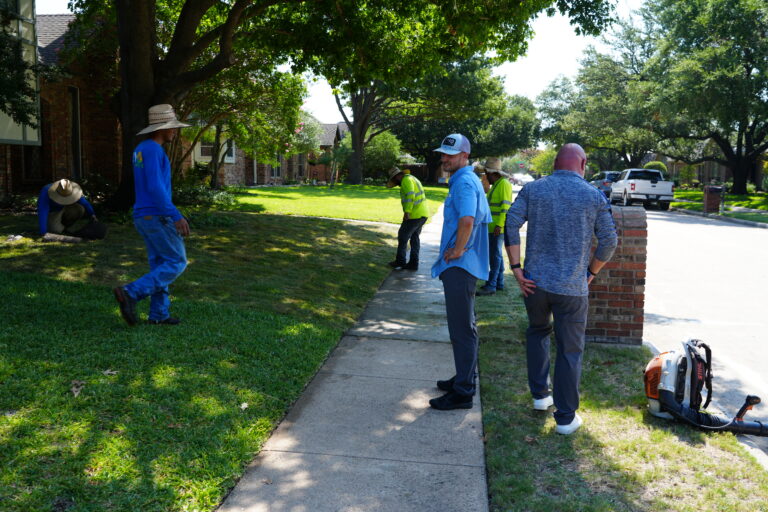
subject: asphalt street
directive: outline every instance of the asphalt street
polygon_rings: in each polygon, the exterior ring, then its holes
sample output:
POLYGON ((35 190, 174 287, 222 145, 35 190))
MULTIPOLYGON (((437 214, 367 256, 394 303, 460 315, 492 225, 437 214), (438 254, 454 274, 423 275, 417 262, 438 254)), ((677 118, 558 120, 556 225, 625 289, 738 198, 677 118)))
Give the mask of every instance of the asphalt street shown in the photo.
MULTIPOLYGON (((742 404, 746 394, 756 394, 764 400, 746 417, 768 423, 768 230, 736 225, 710 218, 683 215, 672 212, 648 211, 648 246, 644 338, 662 351, 675 349, 687 338, 701 339, 712 347, 714 365, 714 403, 725 415, 732 416, 742 404)), ((754 439, 764 451, 768 452, 768 438, 754 439)))

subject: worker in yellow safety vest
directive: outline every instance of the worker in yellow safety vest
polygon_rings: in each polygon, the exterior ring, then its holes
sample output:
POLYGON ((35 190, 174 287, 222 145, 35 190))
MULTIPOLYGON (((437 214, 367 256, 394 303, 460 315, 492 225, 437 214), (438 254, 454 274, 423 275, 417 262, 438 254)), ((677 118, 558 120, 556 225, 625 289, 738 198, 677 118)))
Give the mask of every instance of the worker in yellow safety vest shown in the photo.
POLYGON ((487 197, 493 221, 488 225, 489 233, 489 258, 490 270, 489 277, 484 286, 477 290, 476 295, 491 295, 504 289, 503 235, 507 212, 512 204, 512 196, 513 192, 508 173, 502 170, 500 158, 487 158, 484 166, 487 179, 491 186, 487 193, 487 197))
POLYGON ((415 177, 394 166, 389 173, 389 179, 387 183, 387 188, 400 187, 400 195, 404 216, 398 234, 398 246, 395 260, 388 264, 396 270, 418 270, 420 246, 420 236, 421 230, 428 218, 428 210, 424 190, 419 180, 415 177), (410 240, 410 258, 406 263, 406 248, 410 240))

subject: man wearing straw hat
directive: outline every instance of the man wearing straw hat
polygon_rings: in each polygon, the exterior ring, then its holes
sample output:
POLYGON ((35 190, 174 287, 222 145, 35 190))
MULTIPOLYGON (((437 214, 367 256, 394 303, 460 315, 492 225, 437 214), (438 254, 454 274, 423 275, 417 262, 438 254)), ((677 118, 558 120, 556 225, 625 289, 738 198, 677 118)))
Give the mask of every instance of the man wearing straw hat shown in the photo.
POLYGON ((388 264, 397 270, 418 270, 420 247, 420 234, 423 226, 428 218, 428 210, 424 190, 419 180, 415 177, 402 171, 398 167, 394 167, 390 170, 387 188, 400 187, 400 193, 402 208, 404 213, 402 222, 398 232, 398 245, 395 260, 388 264), (410 259, 406 262, 406 250, 410 240, 410 259))
POLYGON ((149 110, 149 126, 140 131, 137 135, 149 134, 148 138, 139 144, 133 152, 133 166, 136 197, 133 213, 135 227, 144 240, 147 248, 150 272, 125 286, 114 288, 114 293, 119 305, 122 317, 130 326, 138 323, 137 302, 150 296, 149 324, 174 325, 180 323, 179 319, 170 316, 169 285, 185 270, 187 263, 183 238, 189 234, 189 226, 186 220, 172 203, 171 175, 170 162, 161 144, 172 142, 179 128, 190 125, 179 122, 171 105, 163 104, 153 106, 149 110))
POLYGON ((81 187, 76 183, 66 179, 61 179, 43 187, 38 198, 37 206, 40 234, 43 235, 47 233, 62 234, 79 220, 89 217, 93 222, 97 220, 93 207, 83 195, 81 187))
POLYGON ((504 228, 507 212, 512 204, 512 186, 508 179, 509 175, 502 168, 500 158, 492 157, 487 159, 484 165, 487 179, 491 187, 487 194, 487 198, 490 208, 493 221, 488 225, 489 233, 489 247, 490 273, 485 285, 475 293, 479 296, 492 295, 497 291, 504 290, 504 263, 503 256, 504 228))

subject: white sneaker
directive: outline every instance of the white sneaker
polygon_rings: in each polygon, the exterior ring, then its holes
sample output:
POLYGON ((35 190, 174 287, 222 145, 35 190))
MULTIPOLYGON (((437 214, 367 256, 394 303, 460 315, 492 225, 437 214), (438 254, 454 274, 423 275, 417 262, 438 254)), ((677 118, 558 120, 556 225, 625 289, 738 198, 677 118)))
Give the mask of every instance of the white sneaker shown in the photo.
POLYGON ((576 414, 573 420, 570 424, 566 425, 556 425, 556 433, 564 435, 569 435, 573 433, 579 429, 583 422, 580 416, 576 414))
POLYGON ((538 399, 533 399, 533 409, 541 411, 546 411, 549 407, 553 406, 553 399, 551 395, 544 398, 538 399))

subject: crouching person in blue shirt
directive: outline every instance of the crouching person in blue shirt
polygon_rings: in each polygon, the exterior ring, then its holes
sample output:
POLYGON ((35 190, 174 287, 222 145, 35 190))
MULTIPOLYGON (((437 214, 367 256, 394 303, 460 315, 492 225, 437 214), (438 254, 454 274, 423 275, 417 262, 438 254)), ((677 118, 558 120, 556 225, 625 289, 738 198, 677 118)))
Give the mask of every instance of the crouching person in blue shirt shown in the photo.
POLYGON ((177 325, 181 320, 170 316, 169 285, 185 270, 187 263, 185 245, 183 239, 190 231, 187 221, 172 203, 171 172, 170 163, 162 145, 174 139, 180 127, 190 126, 178 121, 171 104, 154 105, 149 110, 149 126, 140 131, 138 135, 147 134, 151 135, 136 147, 133 154, 133 166, 136 198, 133 213, 135 227, 145 241, 150 268, 150 272, 122 287, 114 288, 114 293, 119 305, 122 317, 130 325, 138 324, 137 302, 150 296, 149 324, 177 325))
POLYGON ((476 374, 479 342, 474 313, 475 290, 477 280, 487 280, 489 275, 488 225, 492 220, 483 186, 468 161, 471 143, 461 133, 446 136, 440 148, 434 150, 441 153, 442 168, 450 173, 449 192, 444 205, 444 221, 442 231, 439 257, 432 268, 432 277, 439 277, 443 283, 449 332, 453 350, 456 374, 448 380, 437 381, 437 387, 447 393, 430 401, 430 406, 438 410, 471 409, 476 388, 476 374))
POLYGON ((40 234, 45 235, 46 233, 59 234, 66 233, 77 236, 77 233, 70 233, 67 231, 75 225, 79 220, 90 218, 91 222, 97 222, 96 214, 92 206, 84 196, 81 187, 76 183, 67 179, 61 179, 43 187, 40 193, 37 203, 37 208, 40 234))

